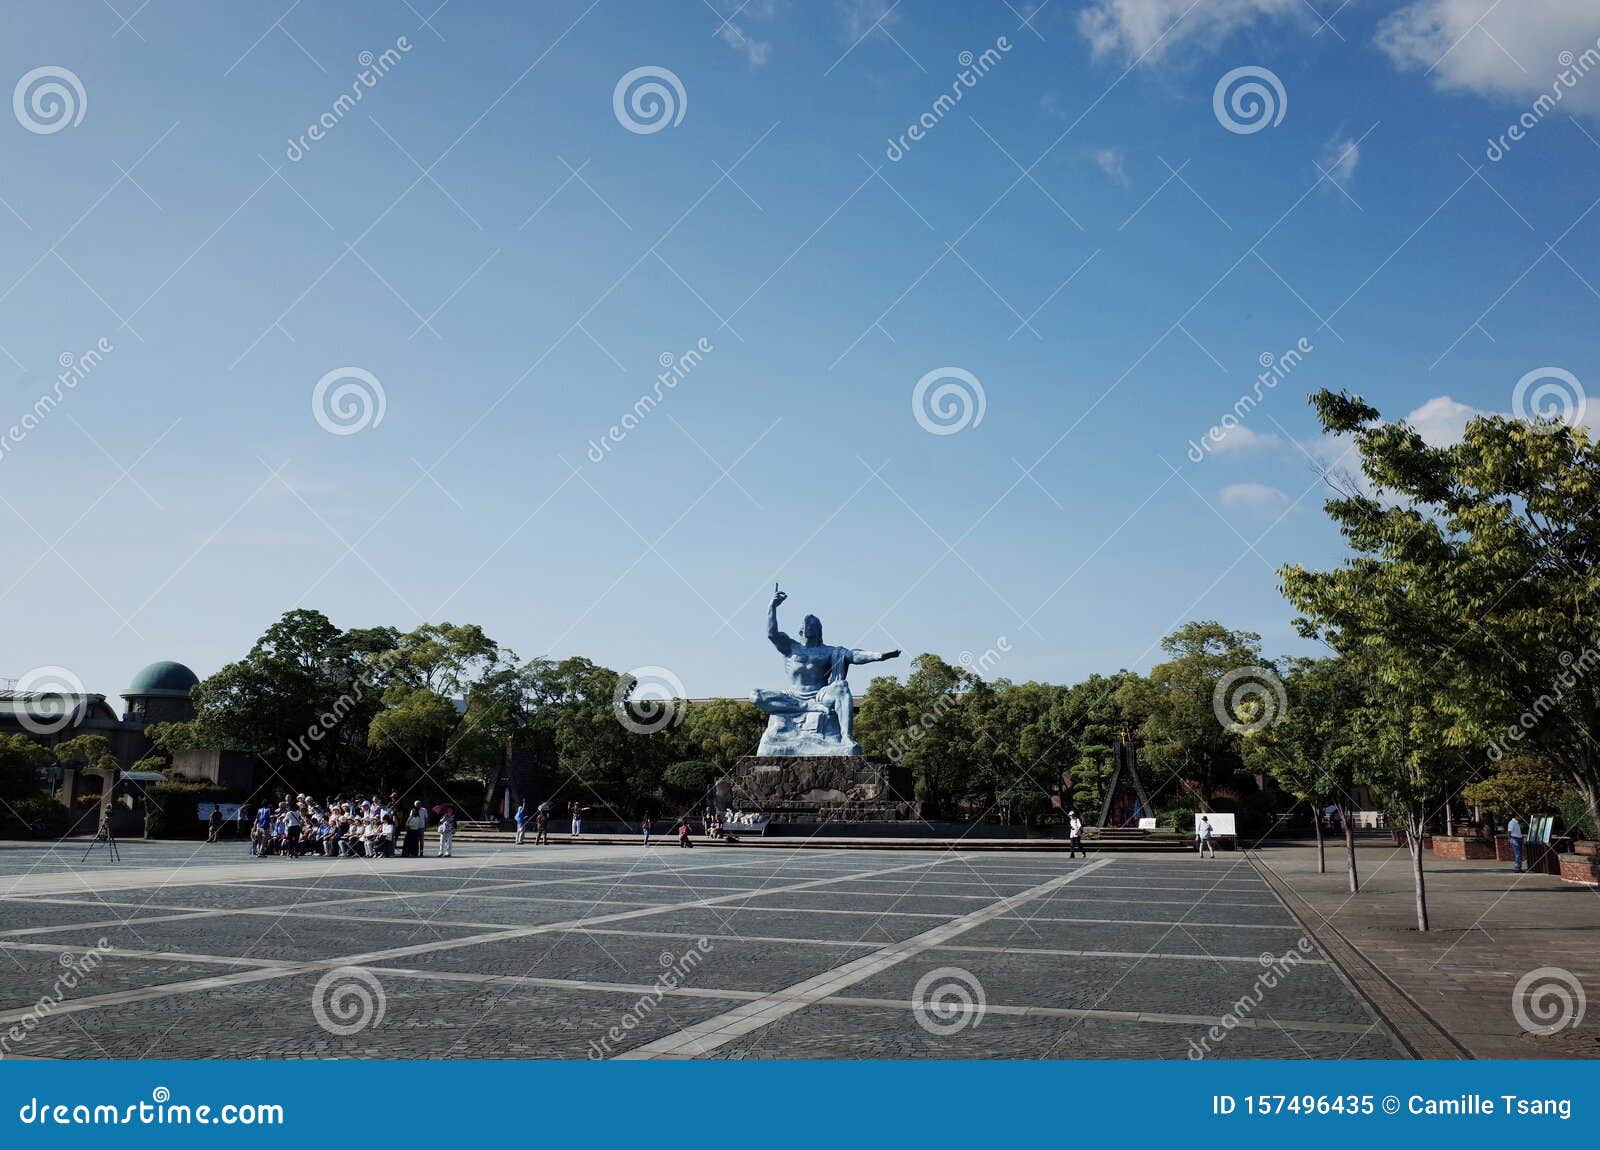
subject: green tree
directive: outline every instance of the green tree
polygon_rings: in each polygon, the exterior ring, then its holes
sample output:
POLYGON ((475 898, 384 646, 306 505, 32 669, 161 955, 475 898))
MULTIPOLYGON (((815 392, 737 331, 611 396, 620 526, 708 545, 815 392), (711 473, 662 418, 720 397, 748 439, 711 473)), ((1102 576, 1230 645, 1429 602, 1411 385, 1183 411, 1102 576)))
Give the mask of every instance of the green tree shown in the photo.
POLYGON ((1284 790, 1311 808, 1316 837, 1319 873, 1326 873, 1325 846, 1321 814, 1330 803, 1339 807, 1345 842, 1348 889, 1354 894, 1359 888, 1351 808, 1357 757, 1352 737, 1352 723, 1363 696, 1363 682, 1347 661, 1337 658, 1290 660, 1283 677, 1287 703, 1277 721, 1243 734, 1244 759, 1249 769, 1272 776, 1284 790))
MULTIPOLYGON (((1145 760, 1169 774, 1156 788, 1159 792, 1175 780, 1190 782, 1203 801, 1210 801, 1222 787, 1237 785, 1243 765, 1237 730, 1219 720, 1218 697, 1231 693, 1223 678, 1232 674, 1247 674, 1246 683, 1271 682, 1272 669, 1262 656, 1259 634, 1230 630, 1213 621, 1187 623, 1161 641, 1168 659, 1152 668, 1147 678, 1129 678, 1123 685, 1123 708, 1145 715, 1138 731, 1145 760)), ((1246 700, 1258 697, 1246 692, 1246 700)))
POLYGON ((22 734, 0 734, 0 801, 14 802, 35 796, 40 792, 40 774, 56 761, 50 750, 22 734))

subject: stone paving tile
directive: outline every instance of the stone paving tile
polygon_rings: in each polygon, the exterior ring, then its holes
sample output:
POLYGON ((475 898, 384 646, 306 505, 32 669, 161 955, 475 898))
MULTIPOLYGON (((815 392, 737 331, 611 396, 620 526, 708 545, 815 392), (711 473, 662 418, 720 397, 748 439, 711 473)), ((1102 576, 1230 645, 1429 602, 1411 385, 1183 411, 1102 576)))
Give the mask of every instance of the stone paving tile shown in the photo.
POLYGON ((662 912, 628 920, 629 929, 746 936, 786 937, 799 932, 807 936, 838 941, 885 943, 899 941, 938 925, 941 919, 884 917, 820 912, 801 916, 783 910, 734 910, 724 906, 699 909, 662 912))
POLYGON ((1111 923, 1032 921, 1021 915, 986 922, 962 934, 955 942, 965 945, 1006 946, 1063 949, 1103 950, 1142 953, 1153 950, 1168 953, 1229 955, 1254 958, 1264 953, 1282 954, 1294 946, 1303 933, 1297 925, 1248 930, 1153 923, 1111 923))
MULTIPOLYGON (((163 985, 195 978, 215 976, 244 968, 235 965, 136 959, 105 955, 80 978, 76 987, 64 992, 69 999, 163 985)), ((67 971, 60 959, 61 952, 81 960, 86 948, 65 944, 60 952, 23 951, 0 945, 0 1011, 33 1007, 41 998, 62 993, 57 980, 67 971)))
POLYGON ((296 904, 307 904, 353 897, 361 897, 333 891, 315 891, 303 887, 289 888, 251 884, 223 885, 181 885, 174 883, 170 885, 113 890, 105 895, 107 901, 123 903, 201 909, 225 909, 235 907, 259 907, 296 904))
POLYGON ((620 1031, 623 1015, 633 1012, 639 996, 500 984, 464 985, 385 974, 378 976, 384 1010, 379 1023, 343 1037, 322 1029, 312 1012, 312 997, 320 975, 307 975, 121 1005, 76 1016, 82 1028, 63 1015, 53 1015, 16 1050, 27 1056, 65 1058, 339 1058, 343 1059, 490 1058, 589 1058, 590 1044, 605 1040, 607 1028, 617 1026, 622 1037, 609 1048, 614 1053, 654 1040, 728 1008, 724 1000, 670 997, 642 1015, 632 1031, 620 1031))
POLYGON ((1261 994, 1260 1006, 1253 1006, 1250 1017, 1305 1021, 1368 1024, 1372 1016, 1329 966, 1297 965, 1279 978, 1277 987, 1259 991, 1255 984, 1263 969, 1258 965, 1147 958, 1136 959, 1018 955, 934 950, 913 958, 849 988, 849 996, 910 1001, 919 979, 940 967, 961 967, 981 982, 989 1003, 999 1005, 1169 1013, 1218 1017, 1230 1011, 1243 996, 1261 994))
POLYGON ((303 909, 317 913, 335 913, 357 920, 367 918, 395 918, 428 921, 504 924, 509 927, 538 925, 644 908, 651 904, 632 902, 607 902, 598 906, 590 902, 562 901, 543 902, 532 899, 494 898, 461 894, 427 895, 404 899, 344 905, 321 912, 309 905, 303 909))
POLYGON ((489 872, 475 876, 467 871, 438 876, 420 875, 395 871, 386 873, 373 867, 381 866, 381 861, 366 867, 360 860, 352 859, 347 864, 353 869, 348 873, 335 872, 324 876, 298 879, 291 873, 295 860, 288 860, 281 871, 266 879, 268 883, 313 891, 332 890, 379 893, 452 891, 487 881, 509 881, 489 872))
POLYGON ((30 936, 27 941, 83 948, 104 937, 111 946, 130 950, 164 951, 277 961, 310 961, 390 948, 447 940, 483 931, 421 923, 403 925, 282 916, 232 915, 154 923, 135 921, 127 926, 80 929, 70 927, 47 935, 30 936))
MULTIPOLYGON (((932 914, 951 917, 972 913, 999 899, 979 900, 905 894, 878 895, 856 894, 834 894, 821 891, 802 891, 776 894, 757 894, 732 905, 760 908, 863 912, 891 914, 932 914)), ((929 921, 926 926, 936 925, 935 921, 929 921)))
POLYGON ((852 948, 795 946, 791 944, 707 939, 703 948, 696 940, 652 938, 629 935, 592 935, 576 930, 480 944, 395 960, 394 965, 413 969, 650 985, 666 970, 679 970, 681 985, 702 989, 777 990, 812 977, 877 949, 875 944, 852 948))
POLYGON ((87 894, 81 901, 71 904, 49 903, 23 899, 0 899, 0 932, 28 928, 144 917, 168 913, 164 911, 131 909, 127 907, 102 905, 87 894))
MULTIPOLYGON (((710 1057, 730 1059, 804 1059, 827 1058, 874 1059, 1188 1059, 1191 1043, 1206 1040, 1204 1026, 1136 1024, 1100 1020, 1045 1017, 1010 1017, 989 1013, 976 1024, 949 1035, 932 1034, 919 1025, 911 1010, 819 1004, 719 1047, 710 1057)), ((1396 1057, 1395 1048, 1380 1030, 1367 1035, 1267 1031, 1236 1029, 1210 1048, 1209 1057, 1229 1059, 1380 1059, 1396 1057)))
POLYGON ((1281 905, 1263 906, 1246 906, 1203 904, 1154 904, 1126 901, 1110 902, 1106 900, 1059 898, 1045 903, 1027 904, 1026 910, 1009 917, 1109 917, 1151 922, 1170 922, 1187 921, 1252 925, 1294 925, 1295 920, 1281 905))

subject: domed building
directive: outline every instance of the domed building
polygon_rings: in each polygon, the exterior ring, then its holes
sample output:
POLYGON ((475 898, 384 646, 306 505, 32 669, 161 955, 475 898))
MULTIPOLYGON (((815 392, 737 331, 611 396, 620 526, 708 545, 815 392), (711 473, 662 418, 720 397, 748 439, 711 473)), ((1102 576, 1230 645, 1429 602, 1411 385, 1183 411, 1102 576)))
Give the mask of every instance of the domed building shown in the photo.
POLYGON ((183 664, 168 660, 161 660, 150 664, 136 674, 131 684, 120 693, 127 704, 123 718, 123 722, 140 724, 188 721, 194 717, 195 711, 191 698, 191 689, 200 682, 195 673, 183 664))

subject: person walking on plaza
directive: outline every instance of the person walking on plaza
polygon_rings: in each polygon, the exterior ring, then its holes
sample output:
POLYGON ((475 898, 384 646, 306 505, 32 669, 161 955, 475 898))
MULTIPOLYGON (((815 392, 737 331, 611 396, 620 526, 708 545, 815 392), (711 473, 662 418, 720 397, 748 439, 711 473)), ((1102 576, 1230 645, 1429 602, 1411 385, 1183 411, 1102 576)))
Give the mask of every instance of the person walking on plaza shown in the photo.
POLYGON ((548 832, 550 813, 546 806, 541 805, 534 816, 535 836, 535 845, 549 845, 548 832))
POLYGON ((583 808, 576 799, 569 803, 568 809, 571 819, 571 838, 576 839, 581 836, 581 828, 583 808))
POLYGON ((641 827, 643 838, 643 846, 649 847, 652 825, 651 820, 647 814, 642 820, 641 827))
POLYGON ((1513 856, 1514 868, 1515 873, 1522 873, 1524 868, 1524 831, 1518 818, 1514 814, 1507 824, 1507 832, 1513 856))
POLYGON ((208 822, 208 843, 218 843, 223 821, 220 806, 214 804, 208 822))
POLYGON ((1086 859, 1086 852, 1083 847, 1082 842, 1083 823, 1075 811, 1070 811, 1069 816, 1069 860, 1081 853, 1086 859))
POLYGON ((1199 857, 1206 858, 1206 852, 1210 851, 1210 857, 1215 858, 1215 850, 1213 842, 1213 829, 1207 816, 1202 815, 1197 833, 1199 857))
POLYGON ((456 829, 456 816, 454 807, 450 806, 445 809, 439 824, 439 838, 438 857, 445 858, 452 858, 453 844, 453 839, 456 829))
POLYGON ((527 817, 526 806, 526 800, 523 800, 517 808, 514 815, 516 827, 515 843, 523 846, 525 835, 527 817))

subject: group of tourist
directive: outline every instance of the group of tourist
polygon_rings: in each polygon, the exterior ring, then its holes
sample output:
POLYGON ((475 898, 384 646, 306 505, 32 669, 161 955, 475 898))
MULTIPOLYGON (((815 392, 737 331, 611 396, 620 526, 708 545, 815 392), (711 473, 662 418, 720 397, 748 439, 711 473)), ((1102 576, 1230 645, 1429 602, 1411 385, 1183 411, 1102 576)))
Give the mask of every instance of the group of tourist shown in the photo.
POLYGON ((436 825, 438 834, 437 857, 452 857, 456 820, 455 807, 445 804, 431 811, 418 799, 407 811, 396 793, 385 799, 377 795, 362 799, 333 798, 320 803, 308 795, 284 795, 276 805, 264 804, 256 811, 251 830, 251 856, 302 857, 308 855, 327 857, 422 857, 429 824, 436 825))

